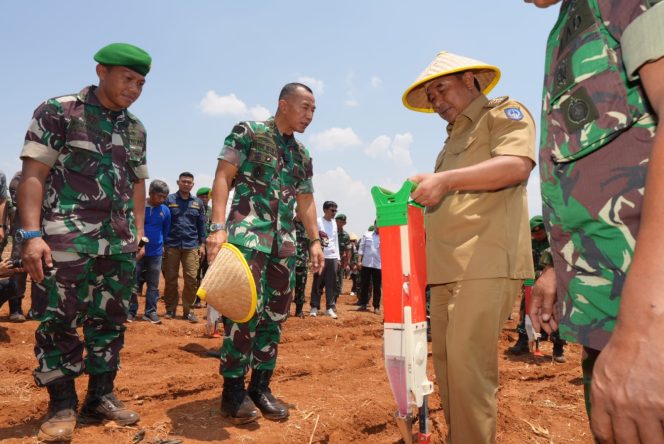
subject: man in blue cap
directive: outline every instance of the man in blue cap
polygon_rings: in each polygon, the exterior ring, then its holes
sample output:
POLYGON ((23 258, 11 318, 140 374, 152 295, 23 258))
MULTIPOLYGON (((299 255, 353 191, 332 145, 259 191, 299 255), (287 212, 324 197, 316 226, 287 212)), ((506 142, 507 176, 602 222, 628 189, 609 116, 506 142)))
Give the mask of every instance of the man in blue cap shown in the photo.
POLYGON ((32 312, 40 324, 36 332, 35 350, 38 366, 33 373, 38 386, 47 388, 50 398, 48 414, 39 431, 39 440, 49 442, 71 441, 77 418, 75 410, 79 404, 73 380, 84 372, 89 374, 88 392, 78 418, 83 424, 112 420, 121 425, 135 424, 140 416, 126 408, 113 394, 114 380, 120 365, 119 354, 124 342, 124 333, 135 268, 138 243, 144 233, 145 180, 148 176, 146 164, 146 133, 143 124, 126 109, 139 98, 152 62, 150 56, 140 48, 122 43, 114 43, 103 48, 94 55, 99 85, 86 87, 78 93, 49 99, 37 107, 27 132, 20 157, 24 163, 17 197, 21 204, 21 229, 17 230, 14 240, 22 244, 22 257, 25 270, 32 278, 32 312), (76 331, 80 325, 86 340, 81 341, 76 331))

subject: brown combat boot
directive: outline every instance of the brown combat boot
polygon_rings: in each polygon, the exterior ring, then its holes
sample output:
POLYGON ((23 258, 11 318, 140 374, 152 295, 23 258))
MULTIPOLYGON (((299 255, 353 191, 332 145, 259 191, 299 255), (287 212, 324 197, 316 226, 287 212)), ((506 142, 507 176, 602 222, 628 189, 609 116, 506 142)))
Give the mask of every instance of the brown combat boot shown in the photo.
POLYGON ((221 399, 221 412, 223 416, 228 418, 232 423, 238 425, 253 422, 258 419, 258 413, 254 404, 247 394, 244 387, 244 380, 242 377, 236 378, 226 378, 225 376, 221 399))
POLYGON ((49 408, 46 420, 41 425, 38 435, 38 439, 43 442, 66 442, 71 441, 76 424, 76 409, 78 401, 73 380, 47 385, 47 389, 50 397, 49 408))
POLYGON ((88 424, 99 423, 105 420, 114 421, 120 425, 131 425, 139 421, 139 414, 126 408, 122 402, 112 393, 113 389, 113 382, 117 372, 108 372, 98 375, 90 375, 88 387, 88 392, 78 416, 78 421, 83 424, 88 424))
POLYGON ((250 384, 248 390, 249 397, 259 409, 265 418, 273 420, 283 420, 287 419, 289 415, 289 411, 287 406, 272 395, 269 385, 272 374, 272 370, 261 370, 253 369, 250 384))

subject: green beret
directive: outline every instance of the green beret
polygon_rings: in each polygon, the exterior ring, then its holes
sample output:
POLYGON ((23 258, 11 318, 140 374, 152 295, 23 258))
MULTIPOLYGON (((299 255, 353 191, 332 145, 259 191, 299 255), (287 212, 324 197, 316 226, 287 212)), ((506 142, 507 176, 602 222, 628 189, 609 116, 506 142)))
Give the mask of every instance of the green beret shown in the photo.
POLYGON ((103 65, 118 66, 123 66, 133 70, 144 76, 150 71, 152 59, 148 53, 140 48, 126 43, 112 43, 100 49, 94 56, 94 60, 103 65))
POLYGON ((346 215, 341 213, 339 214, 337 214, 335 218, 337 220, 341 220, 346 221, 347 219, 346 215))
POLYGON ((530 219, 530 228, 532 231, 535 227, 544 225, 543 218, 542 216, 538 215, 539 216, 535 216, 530 219))
POLYGON ((196 196, 198 196, 209 195, 209 194, 211 190, 209 187, 200 187, 196 192, 196 196))

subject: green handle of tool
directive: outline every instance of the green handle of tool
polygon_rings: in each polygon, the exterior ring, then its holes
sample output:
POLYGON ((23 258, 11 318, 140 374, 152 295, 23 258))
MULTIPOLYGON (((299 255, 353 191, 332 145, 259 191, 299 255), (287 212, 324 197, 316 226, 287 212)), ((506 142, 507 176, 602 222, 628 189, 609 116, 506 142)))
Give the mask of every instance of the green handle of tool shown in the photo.
POLYGON ((391 204, 399 202, 403 202, 420 208, 424 208, 424 206, 411 199, 410 194, 416 189, 417 185, 416 183, 410 180, 406 180, 402 186, 397 192, 393 192, 384 188, 376 186, 372 187, 371 191, 372 197, 376 205, 377 206, 391 204))

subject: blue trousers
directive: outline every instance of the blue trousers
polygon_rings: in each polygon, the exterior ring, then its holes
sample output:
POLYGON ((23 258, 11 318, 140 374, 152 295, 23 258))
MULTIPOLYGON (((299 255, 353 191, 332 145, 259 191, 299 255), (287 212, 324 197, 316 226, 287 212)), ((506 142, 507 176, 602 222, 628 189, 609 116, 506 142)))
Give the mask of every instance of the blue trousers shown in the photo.
POLYGON ((145 256, 138 261, 136 265, 136 275, 137 287, 135 292, 132 297, 129 309, 129 313, 136 317, 138 309, 138 303, 137 296, 142 290, 144 283, 147 284, 146 301, 144 314, 149 314, 157 311, 157 302, 159 298, 159 292, 158 288, 161 271, 162 257, 160 254, 159 256, 145 256))

